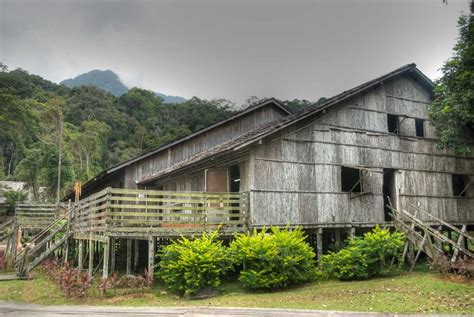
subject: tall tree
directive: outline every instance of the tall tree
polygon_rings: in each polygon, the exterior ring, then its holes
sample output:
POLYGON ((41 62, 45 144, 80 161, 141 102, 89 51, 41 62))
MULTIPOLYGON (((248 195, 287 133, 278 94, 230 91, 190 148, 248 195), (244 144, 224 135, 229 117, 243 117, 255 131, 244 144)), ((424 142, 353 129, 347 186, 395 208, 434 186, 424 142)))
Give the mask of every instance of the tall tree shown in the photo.
POLYGON ((453 149, 457 154, 467 154, 471 152, 470 148, 468 143, 473 140, 474 134, 474 18, 473 14, 474 4, 474 0, 471 3, 471 14, 461 16, 458 21, 459 37, 457 43, 454 48, 454 56, 447 61, 442 68, 443 76, 436 82, 435 93, 435 101, 431 104, 429 109, 431 118, 438 132, 439 142, 440 147, 453 149))

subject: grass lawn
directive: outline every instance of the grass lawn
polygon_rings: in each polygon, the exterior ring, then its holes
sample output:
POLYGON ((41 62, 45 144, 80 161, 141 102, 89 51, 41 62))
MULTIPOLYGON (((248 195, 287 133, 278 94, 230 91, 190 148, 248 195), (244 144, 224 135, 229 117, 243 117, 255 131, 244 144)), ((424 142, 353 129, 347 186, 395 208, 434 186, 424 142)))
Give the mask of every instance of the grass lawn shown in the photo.
POLYGON ((86 299, 74 300, 64 298, 55 284, 38 270, 31 281, 20 280, 0 282, 0 300, 52 305, 63 304, 117 305, 128 306, 214 306, 284 308, 385 312, 398 313, 429 312, 474 314, 474 282, 465 280, 454 276, 444 276, 437 274, 425 272, 409 273, 365 281, 343 282, 335 281, 317 282, 281 291, 265 292, 252 292, 244 290, 237 282, 227 283, 223 286, 221 295, 217 297, 203 300, 190 300, 182 298, 170 293, 161 285, 155 285, 151 290, 131 292, 106 296, 100 296, 96 286, 92 289, 91 293, 86 299))

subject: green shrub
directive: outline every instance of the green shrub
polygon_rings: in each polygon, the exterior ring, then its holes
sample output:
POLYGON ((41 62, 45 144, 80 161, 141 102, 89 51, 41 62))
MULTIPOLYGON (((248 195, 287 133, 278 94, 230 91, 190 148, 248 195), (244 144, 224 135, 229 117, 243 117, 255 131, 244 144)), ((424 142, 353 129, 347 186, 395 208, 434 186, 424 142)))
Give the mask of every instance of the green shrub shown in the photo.
POLYGON ((261 232, 254 231, 253 233, 241 234, 236 235, 235 240, 231 243, 230 248, 234 263, 242 267, 239 278, 245 288, 258 289, 279 288, 302 283, 312 280, 315 275, 314 259, 315 255, 312 249, 305 241, 305 236, 302 230, 298 228, 292 231, 287 229, 281 230, 276 227, 271 227, 271 234, 267 234, 265 227, 261 232))
POLYGON ((182 237, 162 249, 157 255, 162 259, 159 263, 159 271, 155 274, 167 284, 169 288, 181 294, 192 296, 202 290, 211 288, 214 289, 220 286, 222 276, 232 265, 227 248, 222 245, 222 241, 217 241, 218 230, 212 233, 203 233, 201 237, 192 240, 182 237))
POLYGON ((378 226, 371 232, 366 233, 363 237, 354 237, 350 239, 346 248, 336 253, 332 252, 325 256, 321 260, 321 267, 323 272, 330 278, 336 278, 343 280, 366 279, 380 274, 383 269, 387 267, 387 261, 399 257, 404 243, 404 237, 402 233, 396 232, 392 233, 387 229, 382 229, 378 226))

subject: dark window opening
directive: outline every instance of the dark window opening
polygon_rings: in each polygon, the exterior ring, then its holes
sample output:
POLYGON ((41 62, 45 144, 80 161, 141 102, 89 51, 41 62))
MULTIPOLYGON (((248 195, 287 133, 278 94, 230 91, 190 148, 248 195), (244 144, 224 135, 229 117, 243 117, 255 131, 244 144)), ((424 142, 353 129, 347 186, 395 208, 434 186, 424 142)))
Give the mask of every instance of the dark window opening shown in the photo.
POLYGON ((341 188, 343 192, 360 192, 362 191, 361 180, 361 174, 359 169, 352 168, 346 167, 342 167, 341 170, 341 188))
POLYGON ((419 137, 423 137, 425 136, 424 125, 424 121, 426 120, 420 119, 415 119, 416 136, 419 137))
POLYGON ((230 181, 230 187, 229 185, 230 192, 239 192, 240 190, 240 172, 239 167, 238 165, 234 165, 229 167, 230 181))
POLYGON ((393 205, 395 204, 394 200, 395 194, 395 174, 393 169, 383 169, 383 187, 382 192, 383 190, 384 208, 384 220, 386 221, 390 221, 392 220, 391 211, 389 207, 390 203, 393 205))
POLYGON ((453 174, 452 177, 453 195, 459 197, 467 196, 466 195, 465 189, 466 189, 465 175, 455 174, 453 174))
POLYGON ((391 114, 387 114, 387 118, 388 130, 389 133, 394 133, 398 134, 399 133, 398 124, 398 116, 396 115, 391 114))

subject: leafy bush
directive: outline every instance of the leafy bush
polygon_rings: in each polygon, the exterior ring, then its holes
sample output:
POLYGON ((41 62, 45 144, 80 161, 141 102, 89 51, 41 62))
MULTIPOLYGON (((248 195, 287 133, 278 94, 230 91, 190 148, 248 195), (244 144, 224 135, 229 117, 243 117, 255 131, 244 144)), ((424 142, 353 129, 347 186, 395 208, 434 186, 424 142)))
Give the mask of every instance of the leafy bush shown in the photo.
POLYGON ((281 230, 276 227, 271 227, 271 234, 267 234, 265 227, 262 231, 244 234, 238 234, 230 246, 232 257, 235 264, 243 266, 239 278, 246 288, 255 289, 281 288, 291 285, 307 282, 313 279, 315 274, 314 259, 315 255, 311 247, 306 243, 303 231, 299 228, 292 231, 287 229, 281 230))
POLYGON ((222 241, 217 241, 218 229, 212 233, 203 233, 201 237, 193 240, 188 239, 183 236, 162 249, 158 254, 161 259, 157 276, 163 280, 171 289, 179 293, 189 296, 195 295, 200 291, 208 289, 214 289, 220 286, 222 277, 225 272, 231 268, 232 264, 228 253, 228 249, 222 245, 222 241))
POLYGON ((346 248, 336 253, 331 253, 325 256, 321 260, 321 265, 322 269, 329 278, 337 278, 341 280, 366 279, 380 274, 382 270, 386 267, 387 260, 391 260, 400 256, 402 248, 404 244, 404 237, 402 233, 396 232, 392 233, 387 229, 381 229, 378 225, 372 232, 368 232, 362 237, 354 237, 350 239, 346 248))

